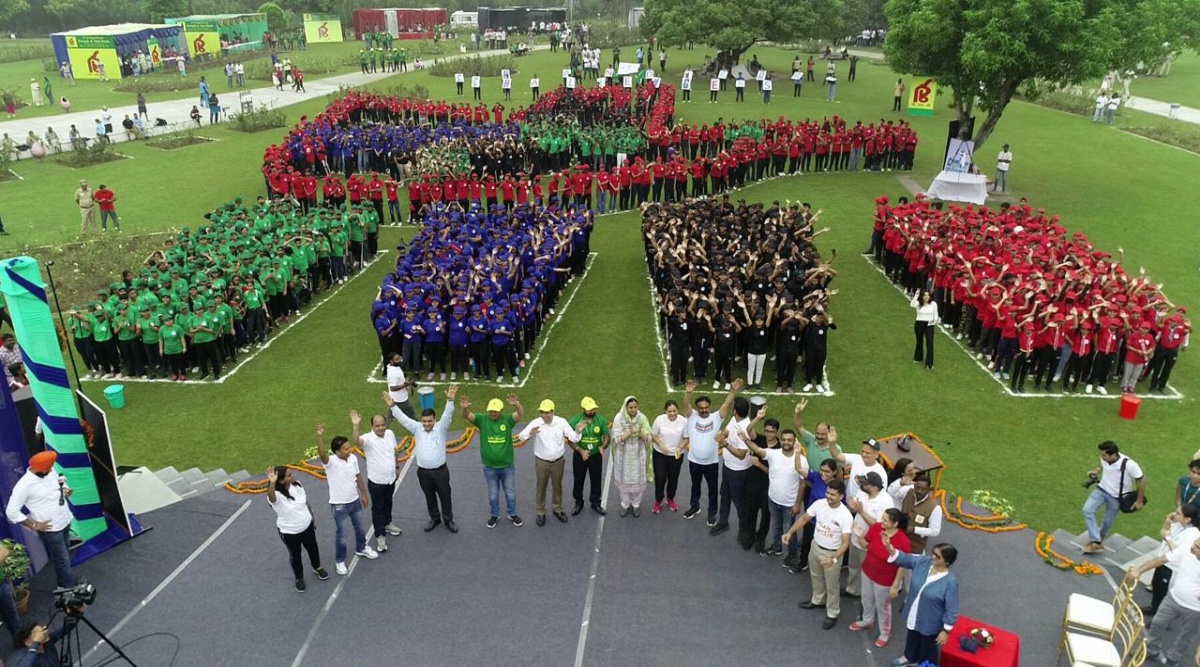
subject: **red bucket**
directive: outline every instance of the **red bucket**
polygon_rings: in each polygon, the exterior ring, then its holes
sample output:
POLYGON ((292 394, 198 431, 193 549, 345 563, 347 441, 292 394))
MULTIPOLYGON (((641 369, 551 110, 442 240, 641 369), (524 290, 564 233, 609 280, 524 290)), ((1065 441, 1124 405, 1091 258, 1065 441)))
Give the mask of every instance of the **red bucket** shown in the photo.
POLYGON ((1141 404, 1142 400, 1135 396, 1128 394, 1122 396, 1120 401, 1119 416, 1123 419, 1132 420, 1136 419, 1137 414, 1141 404))

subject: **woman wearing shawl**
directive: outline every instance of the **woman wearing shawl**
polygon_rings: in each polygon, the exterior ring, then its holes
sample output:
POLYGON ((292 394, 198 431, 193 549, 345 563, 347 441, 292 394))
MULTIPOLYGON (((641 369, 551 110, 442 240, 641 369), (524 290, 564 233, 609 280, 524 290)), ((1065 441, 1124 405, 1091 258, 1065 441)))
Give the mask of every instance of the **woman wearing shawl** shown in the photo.
POLYGON ((647 447, 652 433, 649 421, 638 409, 638 400, 633 396, 627 396, 623 403, 624 407, 615 417, 610 430, 613 456, 613 478, 620 493, 621 514, 622 518, 632 512, 634 517, 640 516, 640 506, 647 481, 647 447))

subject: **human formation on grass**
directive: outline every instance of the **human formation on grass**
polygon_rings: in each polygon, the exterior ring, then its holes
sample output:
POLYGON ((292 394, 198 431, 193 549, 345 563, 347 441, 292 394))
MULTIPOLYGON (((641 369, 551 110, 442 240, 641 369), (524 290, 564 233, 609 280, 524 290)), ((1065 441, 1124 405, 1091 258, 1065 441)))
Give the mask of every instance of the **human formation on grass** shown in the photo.
POLYGON ((117 281, 97 291, 95 300, 70 306, 66 312, 67 328, 89 378, 132 378, 186 381, 189 375, 217 380, 228 365, 238 363, 238 354, 260 346, 312 303, 313 296, 345 282, 374 259, 378 251, 378 217, 373 207, 354 204, 339 207, 290 198, 269 201, 260 196, 253 204, 237 199, 205 214, 205 222, 194 231, 188 226, 177 232, 135 270, 125 270, 117 281))
POLYGON ((1053 215, 1022 200, 1017 206, 1003 204, 997 209, 941 205, 919 195, 911 202, 904 197, 893 207, 886 196, 877 199, 870 244, 864 254, 873 257, 888 277, 908 293, 917 312, 915 362, 924 361, 932 369, 934 329, 939 323, 966 345, 971 353, 1014 392, 1023 393, 1031 375, 1034 391, 1054 392, 1056 383, 1063 393, 1105 394, 1113 381, 1123 394, 1133 394, 1142 380, 1149 379, 1148 391, 1164 394, 1179 352, 1188 348, 1191 328, 1186 307, 1173 304, 1143 270, 1132 276, 1122 264, 1125 252, 1119 248, 1116 257, 1095 247, 1083 232, 1072 233, 1053 215))
MULTIPOLYGON (((426 402, 417 416, 405 385, 383 393, 385 410, 365 420, 355 409, 349 412, 350 437, 336 436, 326 442, 326 425, 316 425, 318 452, 326 474, 333 523, 334 571, 347 576, 352 556, 375 560, 396 545, 404 529, 394 518, 393 497, 405 466, 397 457, 398 437, 389 426, 395 421, 412 436, 412 458, 428 515, 425 533, 441 527, 459 533, 447 460, 449 429, 456 412, 476 430, 489 506, 485 527, 495 530, 504 516, 514 528, 525 525, 519 513, 514 446, 533 444, 535 525, 544 529, 550 516, 564 525, 589 507, 596 516, 609 514, 603 491, 603 475, 612 474, 621 518, 638 519, 646 508, 659 521, 681 510, 676 500, 685 463, 692 484, 682 518, 706 516, 709 535, 718 536, 736 527, 738 547, 770 559, 786 554, 779 564, 802 581, 801 609, 823 609, 827 631, 841 621, 841 596, 858 597, 862 613, 848 625, 851 630, 872 632, 877 647, 888 647, 902 624, 906 633, 899 665, 935 661, 959 615, 958 582, 950 570, 959 553, 952 545, 938 542, 944 516, 929 477, 907 458, 885 467, 877 440, 864 440, 856 453, 842 452, 836 428, 823 422, 808 431, 804 399, 791 408, 788 428, 738 394, 747 385, 739 377, 717 406, 690 381, 681 405, 670 399, 652 420, 635 396, 626 397, 609 420, 596 400, 584 396, 570 419, 560 416, 554 399, 542 399, 524 427, 525 408, 516 395, 490 398, 480 407, 451 384, 441 408, 426 402), (573 475, 572 499, 565 498, 563 484, 569 456, 573 475), (900 623, 893 624, 894 602, 904 594, 900 623), (367 462, 364 475, 356 448, 367 462), (644 497, 653 484, 654 502, 644 497)), ((277 514, 276 525, 288 550, 296 591, 307 590, 302 548, 318 578, 327 579, 316 534, 316 515, 292 468, 281 466, 267 470, 267 499, 277 514)))
POLYGON ((745 360, 747 381, 753 389, 761 389, 764 376, 776 392, 794 392, 798 365, 802 365, 803 391, 831 392, 824 370, 830 331, 837 328, 829 309, 829 299, 838 291, 828 289, 837 272, 832 267, 834 254, 825 262, 812 240, 829 228, 814 230, 821 212, 812 212, 808 203, 771 204, 732 202, 727 194, 720 199, 700 199, 679 203, 647 206, 644 210, 642 229, 659 318, 670 359, 670 383, 678 388, 690 379, 706 385, 710 360, 713 367, 713 389, 728 388, 735 375, 733 363, 745 360), (774 361, 774 373, 764 373, 769 353, 774 361))

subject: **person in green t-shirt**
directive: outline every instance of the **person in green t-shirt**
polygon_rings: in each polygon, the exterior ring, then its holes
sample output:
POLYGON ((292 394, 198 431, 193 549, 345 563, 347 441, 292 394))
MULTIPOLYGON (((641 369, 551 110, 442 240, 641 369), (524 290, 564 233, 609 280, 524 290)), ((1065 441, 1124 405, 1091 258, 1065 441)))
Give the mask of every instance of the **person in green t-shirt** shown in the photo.
POLYGON ((489 495, 490 511, 487 528, 495 528, 499 517, 499 494, 502 487, 505 495, 507 515, 515 527, 524 524, 517 513, 516 501, 513 438, 515 423, 524 418, 524 409, 515 394, 508 394, 507 403, 515 409, 511 414, 503 414, 504 404, 498 397, 489 400, 485 414, 480 415, 470 412, 471 402, 467 396, 460 397, 460 414, 469 423, 478 428, 482 464, 489 495))
POLYGON ((159 343, 159 355, 164 359, 165 365, 170 371, 170 381, 186 381, 186 363, 184 356, 187 350, 186 336, 183 328, 176 323, 174 315, 167 312, 163 325, 159 329, 160 338, 159 343))
POLYGON ((94 343, 91 323, 91 319, 85 313, 81 314, 77 308, 72 308, 68 313, 68 328, 73 337, 74 345, 89 372, 89 378, 98 378, 102 374, 94 353, 94 343))
POLYGON ((219 323, 217 345, 222 363, 228 361, 237 364, 237 349, 234 331, 234 322, 236 318, 236 311, 226 303, 223 296, 218 294, 215 298, 215 310, 219 323))
POLYGON ((268 314, 264 306, 265 294, 256 282, 251 281, 243 287, 242 298, 246 307, 245 327, 248 343, 261 347, 265 341, 266 333, 266 325, 268 314))
POLYGON ((160 318, 153 313, 153 309, 147 305, 143 305, 139 310, 139 315, 135 322, 135 330, 141 342, 146 359, 146 376, 151 377, 158 377, 162 370, 162 361, 158 351, 160 338, 159 331, 161 324, 160 318))
POLYGON ((109 313, 102 308, 97 308, 91 318, 90 322, 94 343, 94 348, 97 364, 100 372, 104 373, 103 379, 113 379, 118 373, 119 358, 112 323, 109 318, 109 313))
POLYGON ((127 302, 121 302, 118 311, 118 315, 114 318, 113 323, 118 343, 118 347, 124 367, 124 374, 128 377, 137 377, 146 375, 137 332, 137 312, 129 306, 127 302))
POLYGON ((215 304, 209 301, 203 309, 197 308, 197 312, 191 323, 191 333, 194 350, 195 358, 201 370, 201 381, 209 376, 209 371, 211 367, 213 380, 219 380, 221 370, 221 361, 216 344, 216 340, 220 330, 220 322, 215 310, 215 304))
POLYGON ((567 443, 574 450, 573 461, 573 495, 575 502, 572 515, 578 515, 584 506, 583 493, 585 477, 591 477, 589 503, 593 510, 600 515, 604 515, 601 492, 603 467, 603 455, 609 446, 610 438, 608 423, 606 419, 598 414, 598 404, 590 397, 584 397, 581 402, 582 411, 567 421, 571 427, 577 429, 582 421, 584 426, 578 443, 567 443))

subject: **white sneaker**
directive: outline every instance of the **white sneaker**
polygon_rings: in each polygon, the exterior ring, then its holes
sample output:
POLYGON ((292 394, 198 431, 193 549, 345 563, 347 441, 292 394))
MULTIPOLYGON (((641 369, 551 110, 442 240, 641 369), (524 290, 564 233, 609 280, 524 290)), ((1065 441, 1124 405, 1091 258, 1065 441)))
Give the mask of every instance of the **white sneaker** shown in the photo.
POLYGON ((357 555, 364 557, 368 559, 374 559, 378 558, 378 553, 373 549, 369 546, 365 546, 361 551, 356 552, 357 555))
POLYGON ((727 383, 724 384, 724 389, 726 390, 730 390, 731 388, 731 384, 727 382, 727 383))
POLYGON ((398 527, 390 523, 385 526, 385 532, 390 535, 397 536, 402 535, 402 530, 398 527))
POLYGON ((988 370, 993 370, 995 367, 995 363, 994 361, 990 361, 987 365, 988 370))
POLYGON ((1085 388, 1085 394, 1092 394, 1093 392, 1093 385, 1091 384, 1087 384, 1085 388))
POLYGON ((1053 382, 1059 382, 1061 378, 1061 375, 1055 375, 1053 379, 1053 382))
POLYGON ((451 381, 455 381, 457 378, 457 373, 455 372, 450 374, 450 379, 451 381))
POLYGON ((955 337, 956 340, 962 340, 963 336, 961 333, 958 333, 955 337))
POLYGON ((1096 390, 1099 394, 1104 395, 1108 395, 1108 393, 1103 385, 1098 387, 1096 387, 1096 390))
POLYGON ((381 535, 376 537, 376 551, 380 553, 388 551, 388 547, 385 536, 381 535))
POLYGON ((720 382, 718 381, 714 381, 712 389, 717 390, 720 388, 720 382))
POLYGON ((344 576, 348 574, 348 569, 346 565, 342 562, 335 562, 335 572, 339 575, 344 576))
POLYGON ((809 383, 803 386, 802 391, 804 392, 808 392, 812 390, 813 386, 811 383, 809 383))

